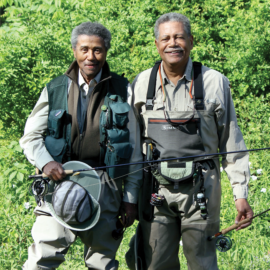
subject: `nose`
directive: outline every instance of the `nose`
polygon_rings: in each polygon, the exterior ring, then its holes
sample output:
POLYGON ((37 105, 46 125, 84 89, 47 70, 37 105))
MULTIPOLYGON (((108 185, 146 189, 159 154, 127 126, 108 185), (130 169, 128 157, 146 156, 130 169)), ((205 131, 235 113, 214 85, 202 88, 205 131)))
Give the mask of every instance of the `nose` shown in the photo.
POLYGON ((176 38, 172 37, 171 37, 169 41, 169 47, 174 47, 178 46, 176 38))
POLYGON ((94 50, 89 49, 87 55, 87 59, 88 61, 92 61, 96 59, 95 56, 94 52, 92 51, 94 50))

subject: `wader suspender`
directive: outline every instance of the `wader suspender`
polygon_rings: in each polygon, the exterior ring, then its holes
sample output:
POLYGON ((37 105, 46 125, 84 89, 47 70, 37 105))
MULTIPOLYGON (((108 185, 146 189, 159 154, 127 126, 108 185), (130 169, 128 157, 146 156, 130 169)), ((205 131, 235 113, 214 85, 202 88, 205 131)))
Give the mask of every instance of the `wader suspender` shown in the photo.
MULTIPOLYGON (((203 92, 202 77, 201 68, 202 64, 198 62, 193 62, 194 76, 194 92, 195 106, 196 110, 204 110, 203 97, 203 92)), ((148 89, 147 96, 146 106, 146 110, 153 110, 153 99, 155 95, 156 85, 156 79, 159 66, 161 63, 161 61, 157 61, 152 69, 150 76, 148 89)))
MULTIPOLYGON (((143 192, 142 196, 144 208, 143 213, 143 218, 147 221, 151 221, 153 218, 153 206, 149 204, 149 193, 152 197, 153 192, 155 188, 155 180, 151 172, 151 167, 148 166, 152 164, 145 165, 144 174, 143 192)), ((204 110, 203 88, 202 79, 202 74, 201 70, 202 64, 198 62, 193 62, 194 76, 194 94, 193 98, 196 110, 204 110)), ((196 194, 197 202, 200 207, 201 213, 201 217, 206 220, 207 216, 207 213, 205 196, 204 179, 202 171, 203 167, 202 163, 196 163, 196 171, 193 177, 193 185, 195 185, 195 181, 198 179, 200 180, 201 184, 199 192, 196 194)), ((156 87, 156 80, 157 74, 161 61, 157 61, 152 69, 149 80, 149 84, 148 88, 146 104, 146 110, 153 110, 153 99, 155 95, 156 87)), ((151 142, 147 142, 147 153, 149 150, 149 143, 152 147, 151 142)), ((207 161, 211 170, 214 165, 207 161)), ((149 156, 149 153, 146 154, 149 156)))

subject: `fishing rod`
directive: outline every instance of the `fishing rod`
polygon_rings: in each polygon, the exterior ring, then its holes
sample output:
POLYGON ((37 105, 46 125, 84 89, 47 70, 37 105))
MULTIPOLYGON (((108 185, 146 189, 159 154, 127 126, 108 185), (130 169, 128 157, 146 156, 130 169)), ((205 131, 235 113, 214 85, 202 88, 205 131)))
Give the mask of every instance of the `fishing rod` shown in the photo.
POLYGON ((211 240, 216 239, 216 247, 219 251, 224 252, 228 251, 232 246, 232 242, 230 238, 227 236, 223 236, 227 233, 231 231, 240 227, 240 226, 249 222, 255 218, 269 211, 270 211, 270 208, 256 215, 251 218, 247 218, 243 220, 236 224, 234 224, 224 229, 212 236, 210 236, 206 239, 209 241, 213 241, 211 240))
MULTIPOLYGON (((65 170, 65 172, 68 176, 70 174, 77 175, 81 172, 86 171, 96 170, 100 170, 115 167, 127 166, 143 164, 152 163, 157 163, 169 161, 178 160, 183 160, 196 159, 208 157, 212 157, 221 156, 229 154, 240 153, 250 152, 257 151, 266 150, 270 150, 270 147, 265 147, 267 148, 263 148, 251 149, 234 151, 226 152, 215 153, 202 155, 197 155, 182 157, 170 158, 155 160, 150 160, 137 162, 131 163, 121 164, 106 166, 97 167, 89 169, 69 170, 65 170)), ((38 178, 42 177, 43 178, 47 178, 48 176, 44 173, 36 175, 30 175, 29 178, 38 178)))

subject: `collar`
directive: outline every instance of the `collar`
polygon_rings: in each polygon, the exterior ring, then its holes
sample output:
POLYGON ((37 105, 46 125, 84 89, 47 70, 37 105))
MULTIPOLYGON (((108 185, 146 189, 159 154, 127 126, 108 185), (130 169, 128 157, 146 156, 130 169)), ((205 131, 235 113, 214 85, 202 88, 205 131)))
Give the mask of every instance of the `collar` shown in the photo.
MULTIPOLYGON (((77 84, 78 83, 79 67, 76 60, 74 61, 73 61, 68 69, 65 74, 68 77, 77 84)), ((101 76, 100 81, 104 80, 105 79, 109 79, 111 76, 110 70, 107 62, 106 60, 102 68, 101 76)))
MULTIPOLYGON (((180 79, 185 78, 187 79, 185 80, 191 81, 192 79, 191 75, 192 71, 192 61, 190 57, 189 58, 183 77, 180 79)), ((161 63, 161 74, 163 81, 164 84, 169 83, 170 83, 170 81, 167 76, 164 70, 163 65, 163 60, 161 63)), ((158 81, 161 86, 160 80, 158 80, 158 81)), ((159 75, 158 76, 159 78, 159 75)))
MULTIPOLYGON (((102 67, 101 69, 97 75, 96 74, 95 78, 90 81, 89 86, 90 87, 94 86, 95 85, 100 82, 102 71, 102 67)), ((78 74, 78 83, 79 87, 80 87, 85 84, 87 84, 84 79, 79 69, 78 74)))

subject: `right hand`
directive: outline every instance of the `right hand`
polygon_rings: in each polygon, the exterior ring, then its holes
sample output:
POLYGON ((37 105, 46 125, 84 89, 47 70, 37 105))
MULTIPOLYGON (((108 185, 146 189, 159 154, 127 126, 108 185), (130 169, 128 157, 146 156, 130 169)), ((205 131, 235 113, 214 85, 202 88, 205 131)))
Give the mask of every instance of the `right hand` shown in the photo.
POLYGON ((62 164, 59 163, 55 161, 52 161, 48 163, 43 167, 43 173, 45 173, 49 178, 50 179, 54 181, 57 181, 61 180, 66 177, 66 174, 63 168, 62 169, 62 164))

